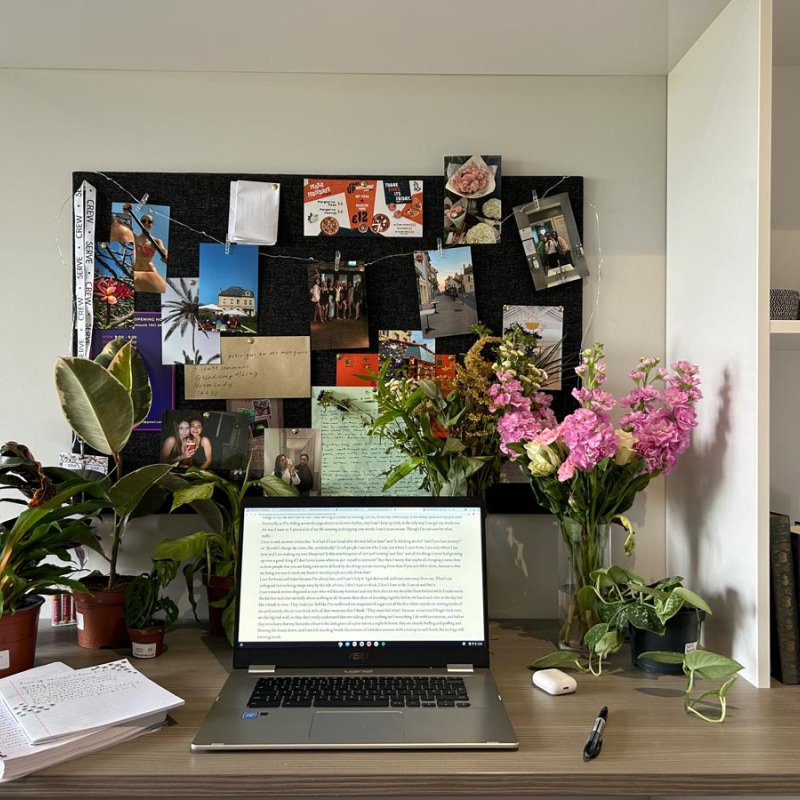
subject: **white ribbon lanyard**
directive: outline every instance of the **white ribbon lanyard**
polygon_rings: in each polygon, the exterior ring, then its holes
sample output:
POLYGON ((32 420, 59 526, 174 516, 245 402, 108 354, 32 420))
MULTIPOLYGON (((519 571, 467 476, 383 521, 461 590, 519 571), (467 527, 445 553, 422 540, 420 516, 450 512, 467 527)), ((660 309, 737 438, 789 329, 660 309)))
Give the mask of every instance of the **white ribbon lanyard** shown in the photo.
POLYGON ((75 304, 76 356, 84 358, 88 357, 90 351, 93 325, 93 308, 92 303, 94 276, 95 230, 96 210, 96 188, 84 180, 73 196, 74 222, 74 262, 75 284, 75 304))

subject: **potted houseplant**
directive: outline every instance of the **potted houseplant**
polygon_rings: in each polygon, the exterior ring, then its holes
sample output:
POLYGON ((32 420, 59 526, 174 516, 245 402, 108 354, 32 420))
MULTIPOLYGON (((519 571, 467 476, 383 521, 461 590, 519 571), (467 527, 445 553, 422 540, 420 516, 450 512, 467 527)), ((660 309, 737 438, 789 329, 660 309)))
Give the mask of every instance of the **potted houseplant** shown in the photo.
POLYGON ((172 467, 162 464, 149 465, 123 475, 122 452, 134 428, 144 420, 149 410, 152 396, 149 378, 143 360, 130 341, 118 336, 105 347, 95 360, 80 358, 58 358, 55 370, 55 380, 63 412, 74 433, 92 448, 112 458, 113 466, 108 476, 94 483, 88 490, 112 515, 110 551, 102 553, 108 562, 108 575, 94 574, 83 580, 90 592, 75 597, 79 617, 78 640, 81 646, 91 648, 127 646, 129 641, 123 615, 125 585, 131 578, 117 575, 117 563, 125 532, 131 519, 159 506, 163 493, 156 484, 172 467))
POLYGON ((15 519, 0 526, 0 641, 7 654, 7 663, 0 665, 0 677, 31 668, 34 661, 39 613, 44 600, 43 596, 70 590, 79 593, 87 591, 82 583, 70 576, 76 568, 70 563, 54 563, 48 559, 55 558, 63 562, 71 562, 74 548, 101 549, 92 523, 102 504, 93 499, 82 499, 82 495, 91 485, 91 481, 68 478, 59 484, 51 480, 24 446, 11 443, 3 448, 4 455, 0 460, 0 483, 19 490, 28 496, 27 508, 15 519))
POLYGON ((260 489, 272 496, 297 496, 297 490, 273 474, 249 481, 247 471, 241 483, 235 482, 213 472, 197 468, 190 468, 182 477, 171 473, 160 478, 160 484, 174 494, 171 512, 189 503, 208 525, 208 530, 192 533, 176 539, 165 539, 153 550, 153 559, 157 565, 162 561, 182 562, 190 601, 196 618, 197 603, 194 591, 194 576, 200 571, 208 590, 209 608, 209 629, 213 636, 225 634, 232 644, 235 609, 234 585, 238 556, 241 503, 248 491, 260 489))
POLYGON ((134 578, 126 587, 124 607, 124 614, 132 649, 132 656, 139 658, 155 658, 163 652, 165 631, 176 622, 179 612, 178 607, 172 599, 163 594, 163 590, 176 574, 178 564, 164 561, 159 568, 155 568, 134 578))

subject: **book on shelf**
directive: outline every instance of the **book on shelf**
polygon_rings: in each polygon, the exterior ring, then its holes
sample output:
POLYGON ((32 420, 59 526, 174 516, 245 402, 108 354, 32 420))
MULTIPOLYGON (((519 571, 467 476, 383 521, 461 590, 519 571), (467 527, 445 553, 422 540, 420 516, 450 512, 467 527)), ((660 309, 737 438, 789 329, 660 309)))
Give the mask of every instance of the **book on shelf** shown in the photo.
POLYGON ((800 632, 798 628, 798 601, 795 566, 792 550, 792 539, 797 538, 792 534, 788 515, 770 512, 770 535, 769 552, 770 570, 771 654, 771 675, 784 684, 797 684, 800 680, 800 632))
MULTIPOLYGON (((41 744, 32 744, 17 717, 5 703, 0 701, 0 783, 8 782, 49 766, 134 738, 157 729, 166 722, 167 710, 159 710, 144 714, 128 721, 92 729, 87 732, 53 738, 41 744)), ((0 679, 0 689, 7 688, 12 679, 16 677, 45 685, 59 685, 75 674, 74 670, 59 661, 0 679)), ((88 696, 84 701, 87 716, 95 711, 96 706, 88 696)), ((25 714, 35 715, 36 710, 25 714)))

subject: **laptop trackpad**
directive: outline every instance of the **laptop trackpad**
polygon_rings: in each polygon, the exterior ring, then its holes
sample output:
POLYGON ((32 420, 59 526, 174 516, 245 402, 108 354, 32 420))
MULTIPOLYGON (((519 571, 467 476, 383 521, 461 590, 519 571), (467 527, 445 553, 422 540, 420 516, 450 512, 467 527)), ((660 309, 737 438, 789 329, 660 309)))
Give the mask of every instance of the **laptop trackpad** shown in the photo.
POLYGON ((402 713, 390 711, 368 711, 315 711, 310 732, 310 739, 315 742, 326 743, 365 743, 402 742, 403 734, 402 713))

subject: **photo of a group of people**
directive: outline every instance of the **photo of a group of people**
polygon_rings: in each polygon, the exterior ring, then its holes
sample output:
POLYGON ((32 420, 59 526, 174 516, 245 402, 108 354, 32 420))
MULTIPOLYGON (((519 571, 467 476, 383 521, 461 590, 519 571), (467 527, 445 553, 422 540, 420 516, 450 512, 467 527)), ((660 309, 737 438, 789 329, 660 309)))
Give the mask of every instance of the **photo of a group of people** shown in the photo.
POLYGON ((420 309, 422 335, 425 339, 469 333, 471 327, 478 321, 471 247, 466 246, 427 251, 416 251, 414 257, 420 309))
POLYGON ((320 469, 322 460, 321 430, 311 428, 272 428, 264 431, 264 473, 274 475, 295 488, 301 496, 320 495, 321 477, 320 469))
POLYGON ((245 413, 233 413, 217 411, 203 411, 195 409, 182 409, 164 412, 159 462, 172 465, 179 473, 193 467, 237 473, 243 472, 247 465, 248 456, 249 420, 245 413))
POLYGON ((340 261, 336 263, 315 263, 308 268, 309 314, 311 328, 311 350, 351 349, 366 348, 369 344, 366 295, 366 272, 364 263, 359 261, 340 261))
POLYGON ((562 193, 513 208, 514 214, 535 288, 539 290, 588 276, 588 270, 568 193, 562 193))

